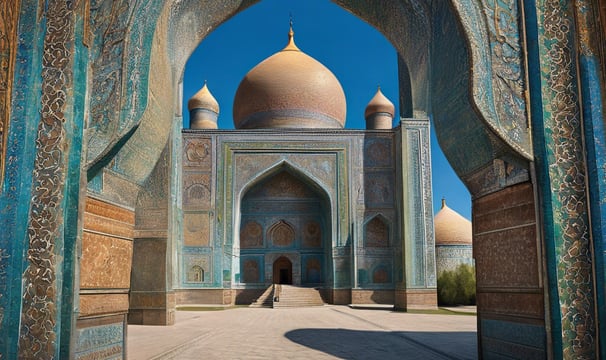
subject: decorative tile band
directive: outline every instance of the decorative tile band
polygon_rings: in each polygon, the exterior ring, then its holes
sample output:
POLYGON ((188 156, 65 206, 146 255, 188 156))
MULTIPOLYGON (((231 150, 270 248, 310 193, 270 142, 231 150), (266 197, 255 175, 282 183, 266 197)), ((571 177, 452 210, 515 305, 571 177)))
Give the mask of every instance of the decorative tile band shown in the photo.
POLYGON ((585 181, 585 171, 577 84, 576 67, 574 61, 574 46, 571 38, 575 27, 570 1, 552 0, 538 1, 539 44, 542 65, 544 117, 545 135, 545 145, 548 155, 545 165, 549 172, 553 218, 552 246, 555 246, 556 277, 559 299, 561 321, 562 351, 564 358, 596 358, 596 326, 594 318, 594 302, 591 247, 590 249, 588 209, 585 181))
POLYGON ((37 131, 36 148, 33 177, 34 181, 27 234, 29 242, 27 254, 28 265, 23 277, 24 284, 19 342, 19 357, 48 359, 55 358, 58 337, 56 331, 58 317, 57 304, 57 273, 58 260, 55 254, 56 239, 60 236, 62 220, 62 201, 66 175, 64 153, 66 146, 66 139, 64 126, 69 90, 72 85, 72 52, 74 33, 74 2, 65 0, 51 0, 47 2, 46 17, 48 30, 44 39, 44 51, 42 61, 42 79, 41 116, 37 131))

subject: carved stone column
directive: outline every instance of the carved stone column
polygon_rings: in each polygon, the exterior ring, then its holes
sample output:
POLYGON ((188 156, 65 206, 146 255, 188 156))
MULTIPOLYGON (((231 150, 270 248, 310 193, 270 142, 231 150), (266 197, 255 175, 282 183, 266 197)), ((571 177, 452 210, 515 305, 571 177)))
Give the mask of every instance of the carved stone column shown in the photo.
POLYGON ((586 166, 583 141, 582 122, 578 83, 577 60, 575 53, 575 38, 576 34, 573 1, 541 0, 527 14, 529 37, 536 31, 538 43, 537 48, 529 47, 529 74, 538 86, 533 89, 531 101, 535 105, 532 110, 534 148, 541 205, 543 212, 543 234, 545 240, 554 356, 570 359, 597 357, 595 286, 593 252, 591 242, 586 166), (536 23, 532 23, 531 16, 536 14, 536 23))
POLYGON ((429 119, 402 119, 400 131, 401 141, 401 162, 399 166, 402 173, 402 209, 400 210, 402 218, 402 247, 404 270, 404 280, 395 291, 395 307, 400 309, 437 308, 435 253, 431 183, 431 163, 429 137, 429 119))
MULTIPOLYGON (((79 241, 81 223, 79 217, 80 162, 84 98, 72 96, 82 90, 82 52, 75 51, 82 44, 77 41, 81 34, 76 21, 79 2, 60 0, 51 0, 43 4, 46 29, 42 46, 41 61, 41 91, 39 120, 36 132, 34 168, 31 174, 32 186, 28 218, 17 221, 27 221, 25 270, 23 274, 21 294, 21 318, 19 324, 18 358, 70 358, 72 327, 75 321, 74 312, 74 294, 77 259, 76 245, 79 241)), ((20 13, 24 17, 36 15, 20 13)))

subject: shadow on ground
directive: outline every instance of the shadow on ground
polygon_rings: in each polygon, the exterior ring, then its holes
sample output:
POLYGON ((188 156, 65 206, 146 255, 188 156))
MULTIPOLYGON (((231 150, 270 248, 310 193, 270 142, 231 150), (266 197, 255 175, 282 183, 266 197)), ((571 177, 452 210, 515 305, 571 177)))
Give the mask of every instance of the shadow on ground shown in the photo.
POLYGON ((286 333, 285 337, 289 340, 312 349, 317 350, 341 359, 379 359, 383 360, 396 359, 477 359, 477 332, 421 332, 399 331, 363 331, 359 330, 310 328, 293 330, 286 333))

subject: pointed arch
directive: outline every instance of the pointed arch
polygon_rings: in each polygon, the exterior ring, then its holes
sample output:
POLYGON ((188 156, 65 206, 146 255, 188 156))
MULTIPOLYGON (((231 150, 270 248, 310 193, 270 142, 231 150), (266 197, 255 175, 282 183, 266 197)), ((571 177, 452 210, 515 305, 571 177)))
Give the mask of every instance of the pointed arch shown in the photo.
POLYGON ((281 172, 284 171, 297 178, 313 190, 330 205, 332 203, 329 191, 328 192, 323 183, 305 170, 294 165, 287 160, 283 159, 248 180, 240 190, 238 198, 241 202, 245 195, 255 186, 271 178, 281 172))

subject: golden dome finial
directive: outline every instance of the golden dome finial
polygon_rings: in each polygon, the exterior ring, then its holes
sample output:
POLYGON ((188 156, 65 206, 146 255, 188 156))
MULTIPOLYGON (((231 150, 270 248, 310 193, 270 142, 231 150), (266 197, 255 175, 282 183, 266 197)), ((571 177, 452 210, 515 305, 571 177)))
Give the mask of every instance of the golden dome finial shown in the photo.
POLYGON ((293 21, 293 17, 291 13, 290 16, 289 27, 288 38, 288 42, 287 46, 281 51, 300 51, 300 50, 296 45, 294 39, 293 21))

